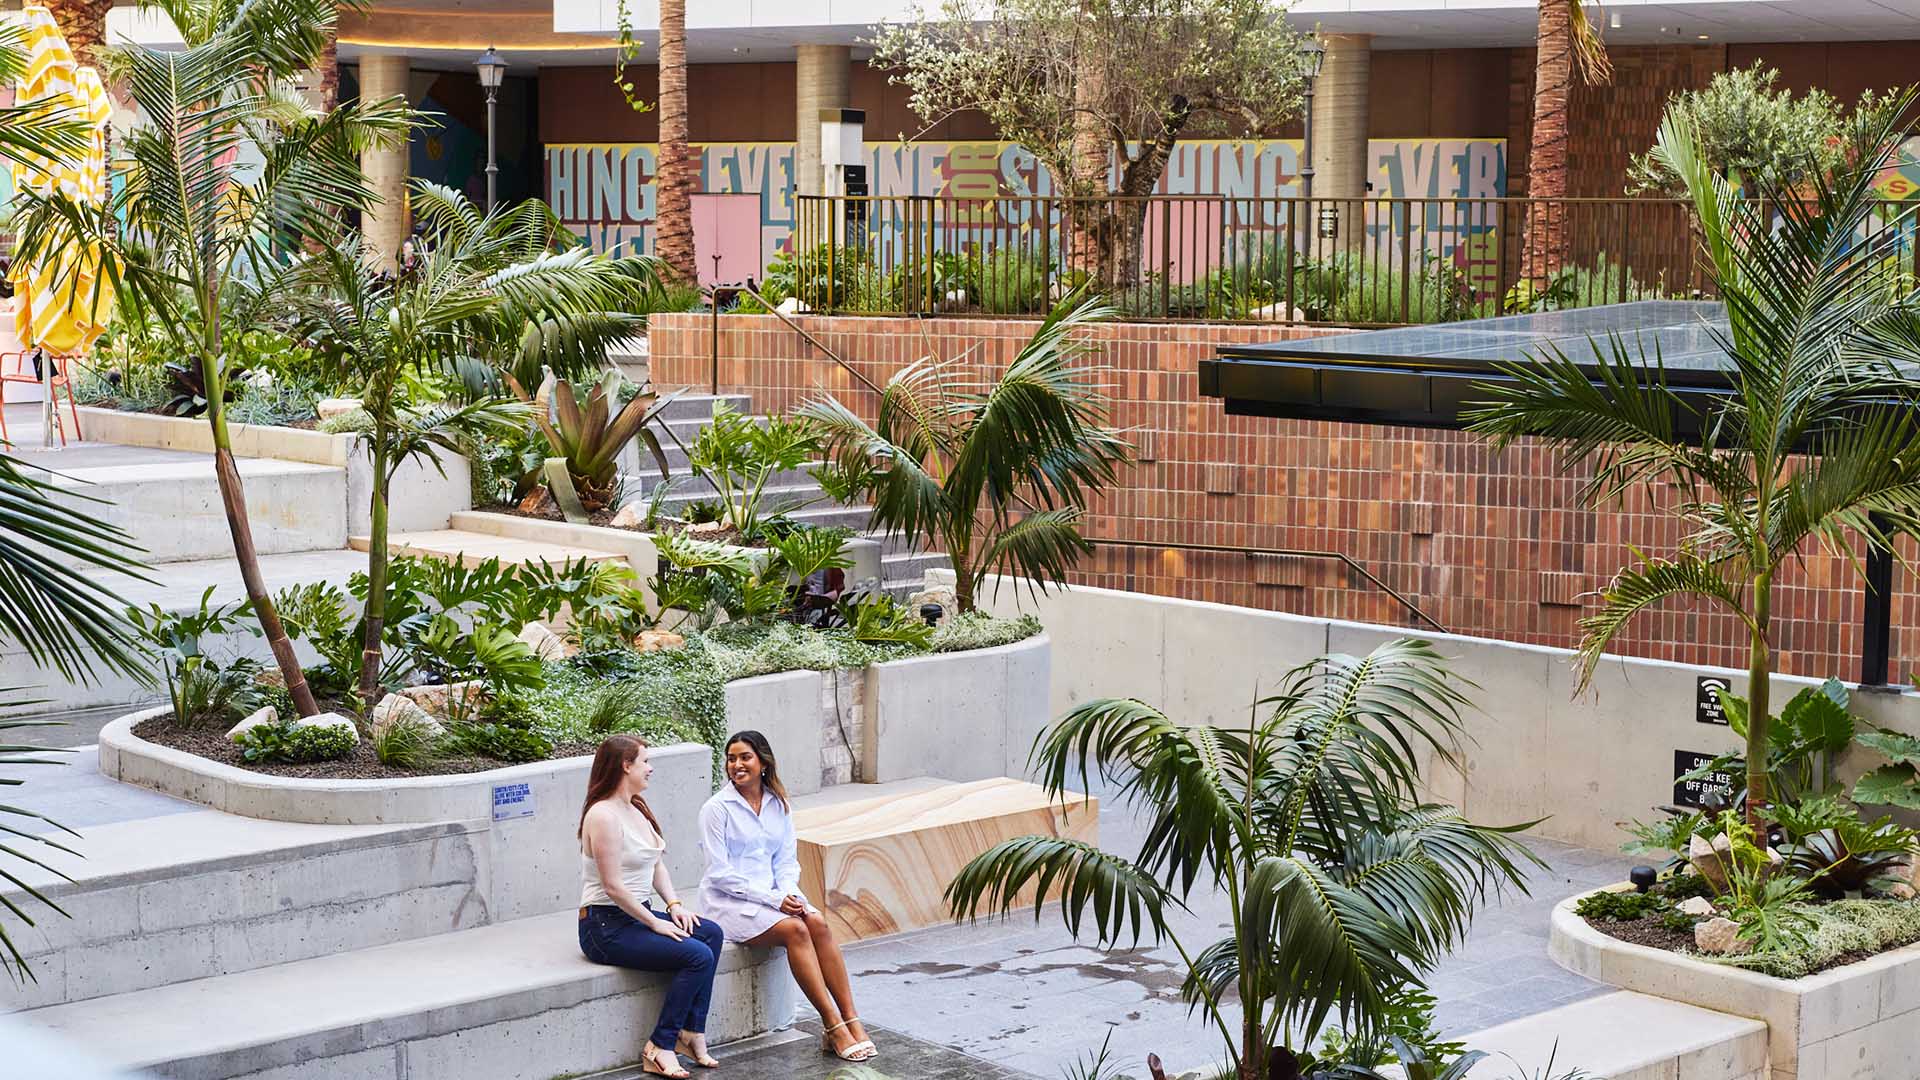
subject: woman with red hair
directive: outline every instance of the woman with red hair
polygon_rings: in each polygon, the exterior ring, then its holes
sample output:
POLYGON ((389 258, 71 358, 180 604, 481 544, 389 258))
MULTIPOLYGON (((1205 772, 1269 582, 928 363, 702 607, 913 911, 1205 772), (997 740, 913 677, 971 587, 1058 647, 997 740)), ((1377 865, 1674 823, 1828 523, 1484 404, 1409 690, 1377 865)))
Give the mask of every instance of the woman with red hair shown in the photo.
POLYGON ((666 845, 660 826, 642 796, 653 770, 645 741, 629 735, 614 735, 601 742, 593 761, 578 834, 581 844, 583 888, 579 917, 579 941, 582 952, 592 962, 642 970, 674 973, 661 1011, 641 1061, 646 1074, 677 1078, 690 1077, 677 1058, 682 1052, 703 1068, 720 1064, 707 1051, 704 1028, 724 933, 718 924, 699 917, 677 898, 662 857, 666 845), (665 902, 663 909, 652 906, 654 900, 665 902))

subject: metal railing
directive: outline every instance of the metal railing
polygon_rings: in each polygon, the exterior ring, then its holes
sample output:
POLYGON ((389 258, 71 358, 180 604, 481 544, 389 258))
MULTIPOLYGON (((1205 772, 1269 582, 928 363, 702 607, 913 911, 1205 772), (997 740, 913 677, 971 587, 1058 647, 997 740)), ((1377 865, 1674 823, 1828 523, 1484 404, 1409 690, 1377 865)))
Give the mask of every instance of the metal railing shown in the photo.
MULTIPOLYGON (((767 285, 820 312, 1010 316, 1043 314, 1060 295, 1090 278, 1107 283, 1106 296, 1128 319, 1386 326, 1463 320, 1518 312, 1663 298, 1694 299, 1711 294, 1687 203, 1667 198, 1526 199, 1522 198, 1256 198, 1168 195, 1090 199, 1038 196, 970 199, 900 196, 798 198, 791 252, 769 269, 767 285)), ((1905 203, 1887 202, 1872 225, 1913 230, 1905 203)), ((1914 244, 1900 247, 1904 270, 1913 271, 1914 244)))

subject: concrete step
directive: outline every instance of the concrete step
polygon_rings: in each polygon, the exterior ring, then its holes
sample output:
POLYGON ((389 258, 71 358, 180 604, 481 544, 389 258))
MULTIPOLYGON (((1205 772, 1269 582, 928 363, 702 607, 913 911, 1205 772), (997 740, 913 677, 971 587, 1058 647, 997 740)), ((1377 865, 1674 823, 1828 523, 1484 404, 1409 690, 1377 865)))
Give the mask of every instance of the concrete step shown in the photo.
MULTIPOLYGON (((119 994, 459 930, 489 922, 484 882, 488 855, 485 823, 384 826, 340 826, 284 823, 200 810, 88 827, 76 845, 84 859, 55 853, 47 860, 76 880, 65 883, 49 872, 28 866, 22 876, 73 917, 36 913, 36 926, 15 926, 14 939, 33 967, 36 981, 0 983, 0 1007, 28 1009, 119 994)), ((0 898, 32 908, 19 893, 0 890, 0 898)))
MULTIPOLYGON (((36 463, 49 470, 36 474, 63 492, 62 500, 100 521, 121 527, 144 549, 146 562, 201 560, 232 555, 232 540, 210 455, 129 447, 96 446, 37 456, 36 463)), ((235 462, 243 483, 255 547, 262 555, 337 549, 346 545, 347 470, 343 467, 259 458, 240 458, 235 462)))
POLYGON ((922 581, 926 570, 950 568, 951 562, 945 554, 936 552, 915 552, 882 556, 882 578, 888 581, 922 581))
MULTIPOLYGON (((1760 1080, 1769 1073, 1768 1026, 1763 1021, 1714 1012, 1688 1003, 1615 990, 1467 1035, 1466 1045, 1489 1055, 1467 1073, 1474 1080, 1492 1080, 1512 1076, 1515 1062, 1527 1069, 1544 1069, 1550 1059, 1557 1069, 1578 1066, 1579 1075, 1608 1080, 1645 1080, 1656 1077, 1684 1080, 1760 1080)), ((1855 1073, 1806 1073, 1800 1073, 1809 1080, 1828 1075, 1864 1075, 1855 1073)))
MULTIPOLYGON (((178 1080, 223 1080, 241 1076, 282 1080, 342 1080, 348 1078, 536 1080, 613 1068, 638 1060, 644 1042, 663 999, 668 976, 591 964, 577 945, 577 914, 572 910, 31 1011, 17 1018, 47 1034, 97 1051, 112 1066, 147 1069, 178 1080)), ((788 1026, 798 997, 782 955, 728 945, 721 954, 707 1029, 711 1041, 721 1043, 788 1026)))
MULTIPOLYGON (((229 604, 245 599, 245 590, 231 553, 219 558, 158 564, 149 569, 149 581, 138 581, 99 570, 84 570, 86 576, 103 584, 128 604, 145 608, 154 603, 168 611, 196 610, 207 587, 214 588, 211 604, 229 604)), ((157 690, 103 669, 95 672, 95 682, 72 685, 37 667, 16 643, 0 644, 0 686, 23 687, 27 696, 47 700, 26 710, 30 715, 93 708, 122 707, 125 712, 156 700, 157 690)), ((365 555, 345 548, 344 542, 335 550, 261 556, 261 574, 269 593, 307 582, 328 582, 344 588, 353 573, 365 571, 365 555)), ((243 654, 271 665, 271 656, 263 639, 248 631, 258 626, 248 619, 241 632, 206 642, 211 654, 224 659, 243 654)), ((305 663, 319 659, 301 642, 295 646, 305 663)))
POLYGON ((711 417, 716 407, 724 403, 737 412, 747 412, 751 410, 751 397, 744 394, 724 394, 716 395, 690 392, 682 394, 667 406, 660 415, 663 421, 707 420, 711 417))
MULTIPOLYGON (((681 462, 673 463, 674 452, 669 450, 671 477, 674 483, 674 490, 667 498, 669 502, 685 502, 718 497, 714 486, 681 462)), ((651 455, 645 455, 641 467, 621 473, 627 499, 644 498, 660 480, 660 473, 651 463, 651 455)), ((800 468, 775 472, 768 480, 768 490, 779 489, 794 492, 804 489, 819 493, 819 486, 805 465, 800 468)))
MULTIPOLYGON (((491 559, 498 559, 502 566, 543 563, 557 568, 576 562, 624 561, 626 556, 620 553, 577 546, 519 539, 486 533, 449 529, 427 532, 394 534, 389 536, 388 549, 393 554, 435 558, 448 561, 458 560, 471 567, 491 559)), ((370 548, 370 537, 357 536, 350 538, 350 545, 359 552, 370 548)))

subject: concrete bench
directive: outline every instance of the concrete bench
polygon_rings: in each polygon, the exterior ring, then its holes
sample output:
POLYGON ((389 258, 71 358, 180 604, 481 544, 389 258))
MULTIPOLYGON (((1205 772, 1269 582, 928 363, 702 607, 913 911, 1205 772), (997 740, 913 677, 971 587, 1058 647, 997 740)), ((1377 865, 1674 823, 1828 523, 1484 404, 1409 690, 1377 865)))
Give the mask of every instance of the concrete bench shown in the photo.
MULTIPOLYGON (((93 1053, 106 1064, 183 1080, 445 1080, 456 1077, 535 1080, 607 1069, 637 1061, 663 999, 668 976, 592 964, 577 949, 577 912, 569 911, 27 1012, 16 1019, 93 1053)), ((729 946, 722 955, 707 1030, 716 1044, 786 1027, 793 1019, 797 997, 783 954, 729 946)))
POLYGON ((1712 1011, 1676 1001, 1630 992, 1615 992, 1596 996, 1477 1032, 1463 1039, 1468 1047, 1491 1055, 1469 1071, 1469 1080, 1496 1080, 1513 1075, 1544 1075, 1550 1056, 1555 1077, 1575 1068, 1594 1080, 1767 1080, 1768 1030, 1765 1023, 1712 1011))

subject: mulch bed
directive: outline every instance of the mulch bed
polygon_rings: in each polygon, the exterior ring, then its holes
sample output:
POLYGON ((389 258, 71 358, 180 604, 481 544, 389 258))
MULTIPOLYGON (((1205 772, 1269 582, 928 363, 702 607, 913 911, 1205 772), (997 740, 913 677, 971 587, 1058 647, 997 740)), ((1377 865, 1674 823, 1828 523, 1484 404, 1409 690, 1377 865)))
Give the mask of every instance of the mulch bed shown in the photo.
POLYGON ((1691 950, 1695 944, 1691 931, 1675 931, 1662 926, 1658 916, 1633 920, 1587 919, 1589 925, 1607 935, 1629 943, 1678 952, 1691 950))
MULTIPOLYGON (((322 779, 385 779, 470 773, 509 767, 512 763, 481 757, 454 757, 439 759, 429 769, 408 770, 382 765, 376 758, 369 740, 362 738, 351 757, 333 761, 298 764, 249 763, 243 760, 240 748, 224 735, 228 725, 210 722, 196 727, 180 727, 168 714, 144 720, 132 730, 136 736, 156 744, 198 755, 216 762, 269 775, 322 779)), ((589 755, 597 748, 592 744, 557 744, 550 759, 589 755)))
MULTIPOLYGON (((115 403, 114 399, 105 398, 91 400, 81 403, 93 407, 146 415, 152 415, 180 419, 204 419, 204 413, 194 416, 182 417, 159 408, 141 410, 133 409, 123 409, 115 403)), ((277 427, 283 427, 309 431, 318 429, 320 421, 316 418, 307 418, 270 425, 277 427)))

